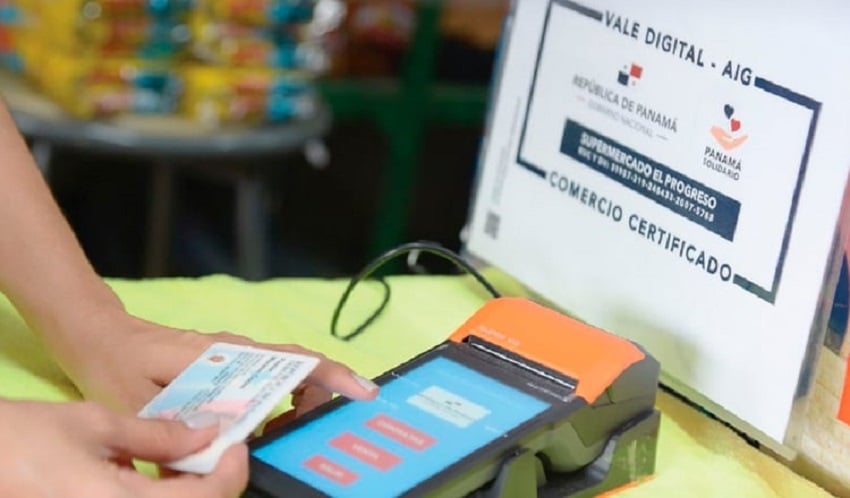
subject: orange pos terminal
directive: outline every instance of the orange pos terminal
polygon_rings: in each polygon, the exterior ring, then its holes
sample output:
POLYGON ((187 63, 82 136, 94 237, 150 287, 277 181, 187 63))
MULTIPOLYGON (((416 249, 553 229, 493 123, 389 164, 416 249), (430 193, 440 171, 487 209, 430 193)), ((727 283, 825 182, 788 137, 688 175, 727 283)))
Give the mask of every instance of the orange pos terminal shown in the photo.
POLYGON ((338 398, 304 416, 255 440, 251 446, 249 497, 393 497, 402 496, 506 498, 594 496, 629 485, 653 474, 660 415, 655 406, 660 364, 636 344, 587 325, 528 300, 517 298, 499 298, 489 301, 443 343, 376 378, 382 392, 373 401, 354 401, 338 398))

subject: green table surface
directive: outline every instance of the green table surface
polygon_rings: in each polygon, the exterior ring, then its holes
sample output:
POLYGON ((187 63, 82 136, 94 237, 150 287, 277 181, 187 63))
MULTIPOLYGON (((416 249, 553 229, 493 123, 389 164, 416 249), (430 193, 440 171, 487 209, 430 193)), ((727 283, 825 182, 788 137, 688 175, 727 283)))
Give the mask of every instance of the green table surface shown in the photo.
MULTIPOLYGON (((132 313, 161 323, 208 332, 227 330, 241 333, 259 340, 302 344, 348 364, 365 376, 375 376, 442 341, 489 298, 471 278, 458 276, 391 276, 392 297, 383 315, 365 333, 348 343, 329 335, 330 317, 347 281, 316 279, 275 279, 262 282, 248 282, 225 276, 211 276, 198 279, 166 279, 137 281, 109 280, 132 313)), ((656 475, 652 479, 618 494, 624 497, 772 497, 829 496, 826 492, 747 444, 727 428, 671 396, 660 392, 657 403, 662 412, 656 475)), ((0 396, 52 400, 77 399, 76 391, 31 335, 14 309, 0 298, 0 396)), ((342 328, 350 327, 366 316, 381 299, 380 286, 367 282, 358 287, 343 315, 342 328)), ((506 295, 524 295, 522 288, 505 276, 492 274, 495 285, 506 295)))

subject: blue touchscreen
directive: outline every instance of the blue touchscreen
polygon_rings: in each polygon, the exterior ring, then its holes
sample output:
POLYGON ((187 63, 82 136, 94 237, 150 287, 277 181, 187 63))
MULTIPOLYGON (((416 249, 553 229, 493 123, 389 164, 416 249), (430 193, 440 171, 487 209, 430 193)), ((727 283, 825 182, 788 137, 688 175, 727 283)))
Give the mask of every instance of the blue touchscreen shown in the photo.
POLYGON ((351 402, 253 451, 256 458, 333 497, 367 497, 374 498, 398 496, 477 449, 496 439, 550 407, 547 403, 449 359, 437 356, 385 384, 376 400, 365 402, 351 402))

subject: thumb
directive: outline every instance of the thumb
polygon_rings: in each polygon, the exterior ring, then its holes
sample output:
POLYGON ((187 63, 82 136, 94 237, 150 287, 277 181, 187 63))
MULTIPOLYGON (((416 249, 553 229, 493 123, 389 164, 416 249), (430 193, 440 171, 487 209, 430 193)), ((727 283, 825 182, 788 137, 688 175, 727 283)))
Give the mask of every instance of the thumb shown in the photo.
POLYGON ((105 444, 118 455, 158 463, 172 461, 196 452, 208 446, 219 433, 219 420, 214 417, 207 417, 201 424, 191 427, 183 422, 167 420, 136 418, 138 417, 120 417, 115 425, 108 433, 105 444))

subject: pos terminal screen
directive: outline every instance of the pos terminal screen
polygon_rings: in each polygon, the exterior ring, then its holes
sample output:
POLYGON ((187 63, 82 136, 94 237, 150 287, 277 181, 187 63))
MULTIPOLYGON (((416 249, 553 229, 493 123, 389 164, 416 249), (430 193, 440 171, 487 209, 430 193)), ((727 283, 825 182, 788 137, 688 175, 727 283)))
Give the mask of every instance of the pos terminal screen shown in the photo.
POLYGON ((330 496, 384 497, 397 496, 410 490, 420 483, 542 413, 551 406, 546 402, 445 356, 435 356, 392 378, 383 385, 378 399, 365 402, 349 402, 253 450, 253 456, 268 465, 330 496))

